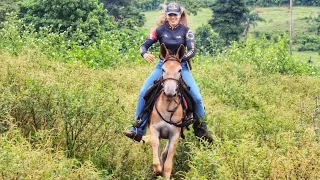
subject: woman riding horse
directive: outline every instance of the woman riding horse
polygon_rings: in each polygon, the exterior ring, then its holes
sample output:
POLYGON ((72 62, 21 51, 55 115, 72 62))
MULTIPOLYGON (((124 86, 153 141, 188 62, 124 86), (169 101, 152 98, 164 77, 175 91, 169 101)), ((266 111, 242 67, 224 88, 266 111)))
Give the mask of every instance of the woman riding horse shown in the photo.
MULTIPOLYGON (((196 46, 194 40, 194 36, 191 30, 187 26, 187 16, 185 11, 176 3, 169 3, 166 7, 162 17, 157 24, 158 26, 147 38, 145 42, 140 46, 141 56, 150 63, 154 61, 155 57, 147 52, 147 51, 150 46, 158 41, 164 44, 172 54, 176 54, 176 53, 181 44, 187 47, 187 51, 182 59, 181 66, 182 64, 182 78, 190 88, 190 92, 196 103, 195 109, 198 117, 200 118, 202 122, 196 121, 193 125, 195 135, 209 142, 213 142, 212 136, 207 129, 206 122, 204 122, 205 113, 201 95, 198 87, 192 75, 188 66, 191 58, 195 56, 196 50, 196 46)), ((136 120, 137 120, 145 104, 144 96, 148 88, 154 84, 154 81, 160 78, 162 74, 163 59, 160 59, 156 67, 143 84, 139 94, 136 110, 136 120)), ((145 114, 141 119, 138 127, 132 127, 129 132, 124 132, 124 135, 139 142, 142 140, 142 136, 146 134, 146 125, 149 117, 145 114)))

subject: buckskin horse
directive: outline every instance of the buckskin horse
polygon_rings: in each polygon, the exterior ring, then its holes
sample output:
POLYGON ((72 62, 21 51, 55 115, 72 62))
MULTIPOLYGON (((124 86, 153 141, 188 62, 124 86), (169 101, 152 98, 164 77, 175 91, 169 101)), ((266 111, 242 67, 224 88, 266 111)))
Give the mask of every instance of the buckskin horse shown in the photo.
POLYGON ((182 104, 183 102, 181 93, 180 89, 182 85, 182 80, 181 73, 182 69, 181 62, 183 56, 185 52, 185 48, 182 44, 175 55, 171 55, 163 43, 160 49, 161 58, 164 59, 162 69, 162 89, 159 93, 158 97, 156 98, 154 106, 150 115, 149 120, 150 139, 152 147, 153 153, 153 165, 154 171, 156 175, 160 175, 169 180, 171 175, 173 164, 173 159, 176 149, 178 143, 180 138, 181 132, 183 127, 181 126, 184 115, 182 104), (159 156, 160 143, 160 139, 169 139, 160 157, 159 156))

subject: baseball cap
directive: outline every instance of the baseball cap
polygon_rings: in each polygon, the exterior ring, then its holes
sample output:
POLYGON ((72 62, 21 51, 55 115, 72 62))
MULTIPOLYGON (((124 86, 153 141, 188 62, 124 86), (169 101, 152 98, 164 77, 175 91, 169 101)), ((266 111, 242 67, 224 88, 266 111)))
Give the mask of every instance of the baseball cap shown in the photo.
POLYGON ((173 14, 180 15, 181 9, 179 5, 180 4, 174 3, 169 3, 166 8, 166 15, 171 14, 173 14))

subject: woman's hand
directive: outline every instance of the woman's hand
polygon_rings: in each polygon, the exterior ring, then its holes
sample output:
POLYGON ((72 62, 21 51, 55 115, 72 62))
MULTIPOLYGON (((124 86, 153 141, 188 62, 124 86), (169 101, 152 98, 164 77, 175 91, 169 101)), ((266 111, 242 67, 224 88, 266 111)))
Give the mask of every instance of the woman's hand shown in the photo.
POLYGON ((150 63, 154 61, 155 57, 154 55, 147 53, 146 52, 143 56, 143 57, 146 61, 150 62, 150 63))

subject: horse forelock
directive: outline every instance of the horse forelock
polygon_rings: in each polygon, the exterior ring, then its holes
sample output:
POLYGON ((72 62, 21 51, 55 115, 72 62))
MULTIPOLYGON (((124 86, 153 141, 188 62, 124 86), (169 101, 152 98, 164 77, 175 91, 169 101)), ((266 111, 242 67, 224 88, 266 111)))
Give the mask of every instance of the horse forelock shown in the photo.
POLYGON ((164 59, 164 63, 168 61, 176 61, 180 62, 178 58, 174 55, 169 55, 164 59))

